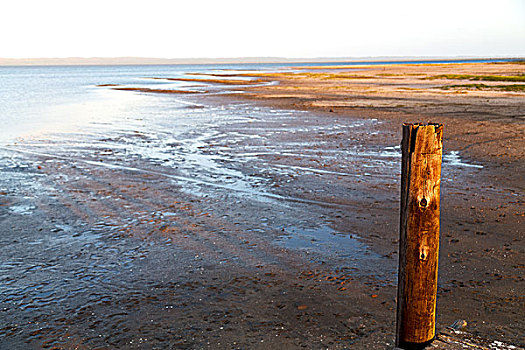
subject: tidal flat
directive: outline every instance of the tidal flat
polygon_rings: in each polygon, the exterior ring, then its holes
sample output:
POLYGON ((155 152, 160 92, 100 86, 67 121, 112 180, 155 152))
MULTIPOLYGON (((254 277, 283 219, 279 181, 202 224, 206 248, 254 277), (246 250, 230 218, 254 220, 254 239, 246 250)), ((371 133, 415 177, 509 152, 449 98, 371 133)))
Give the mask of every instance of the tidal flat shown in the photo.
MULTIPOLYGON (((432 121, 444 124, 444 151, 441 190, 441 239, 437 312, 438 332, 459 319, 466 319, 468 335, 480 344, 523 347, 524 204, 525 93, 498 89, 471 90, 459 87, 457 76, 490 76, 523 76, 525 65, 506 63, 425 64, 337 67, 288 67, 277 71, 230 70, 188 71, 183 77, 165 70, 163 77, 150 75, 124 82, 102 77, 89 88, 111 101, 125 101, 114 117, 106 117, 59 132, 53 130, 5 143, 0 147, 1 163, 0 209, 1 229, 1 349, 50 348, 244 349, 355 348, 394 348, 399 218, 400 139, 402 122, 432 121), (235 85, 235 79, 252 81, 235 85)), ((513 80, 481 81, 486 85, 518 84, 513 80)))

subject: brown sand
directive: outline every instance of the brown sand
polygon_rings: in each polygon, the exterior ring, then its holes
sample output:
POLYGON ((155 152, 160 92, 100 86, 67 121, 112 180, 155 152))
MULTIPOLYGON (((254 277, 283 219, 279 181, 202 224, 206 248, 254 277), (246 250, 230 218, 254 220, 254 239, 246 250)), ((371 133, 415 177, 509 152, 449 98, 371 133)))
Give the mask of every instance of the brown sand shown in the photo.
POLYGON ((196 91, 186 90, 164 89, 152 89, 148 88, 128 87, 113 87, 111 88, 115 90, 126 91, 131 91, 147 93, 168 94, 195 94, 204 93, 207 91, 196 91))
MULTIPOLYGON (((471 84, 471 80, 444 79, 428 79, 447 74, 479 76, 519 76, 525 81, 525 63, 466 63, 462 64, 429 64, 365 66, 354 71, 337 66, 335 70, 325 68, 323 72, 277 73, 256 76, 272 81, 278 80, 279 84, 246 89, 241 97, 284 108, 290 108, 382 119, 397 125, 404 122, 432 121, 445 124, 445 147, 459 151, 464 155, 483 162, 492 167, 514 164, 516 170, 522 169, 525 153, 525 92, 512 92, 488 89, 482 90, 458 87, 442 90, 443 86, 464 85, 471 84)), ((510 171, 508 175, 519 185, 523 185, 523 173, 510 171)), ((485 85, 523 85, 515 82, 482 81, 485 85)))
MULTIPOLYGON (((246 80, 236 79, 212 79, 206 78, 208 79, 185 78, 151 78, 154 79, 158 79, 170 81, 191 82, 210 84, 229 85, 249 85, 260 84, 261 80, 253 79, 246 80)), ((206 75, 209 76, 218 76, 216 75, 206 75)), ((200 74, 203 75, 205 74, 200 74)))

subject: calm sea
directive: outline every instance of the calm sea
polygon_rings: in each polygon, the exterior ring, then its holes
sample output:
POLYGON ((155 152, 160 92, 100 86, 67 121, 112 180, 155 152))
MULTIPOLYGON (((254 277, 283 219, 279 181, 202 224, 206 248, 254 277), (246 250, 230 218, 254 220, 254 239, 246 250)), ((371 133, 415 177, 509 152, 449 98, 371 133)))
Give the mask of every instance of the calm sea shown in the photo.
POLYGON ((167 89, 176 88, 185 88, 189 83, 155 80, 150 78, 173 78, 182 77, 185 72, 202 72, 211 73, 227 69, 251 69, 256 67, 242 66, 229 67, 207 66, 173 65, 175 66, 41 66, 19 67, 0 67, 0 119, 2 126, 0 133, 0 142, 4 144, 15 141, 16 139, 40 136, 44 133, 70 131, 78 129, 94 123, 114 123, 128 119, 138 118, 145 113, 154 113, 153 108, 160 112, 179 98, 174 96, 170 100, 160 96, 139 94, 112 90, 108 88, 96 87, 102 84, 116 84, 137 87, 146 87, 167 89))

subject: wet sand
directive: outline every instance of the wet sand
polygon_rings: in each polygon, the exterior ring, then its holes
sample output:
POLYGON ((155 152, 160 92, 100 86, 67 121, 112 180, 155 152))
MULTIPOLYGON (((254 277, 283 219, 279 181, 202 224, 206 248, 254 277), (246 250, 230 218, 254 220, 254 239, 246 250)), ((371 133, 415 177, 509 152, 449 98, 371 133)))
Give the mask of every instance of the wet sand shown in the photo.
POLYGON ((469 333, 489 344, 495 340, 523 347, 523 237, 524 93, 503 91, 467 91, 456 94, 426 86, 450 83, 416 79, 415 74, 436 75, 461 70, 461 74, 523 73, 523 65, 455 65, 378 67, 345 74, 354 75, 396 74, 377 78, 325 79, 321 76, 257 75, 257 79, 281 82, 277 85, 235 87, 247 91, 243 94, 185 95, 190 112, 216 116, 166 142, 145 130, 108 134, 69 135, 59 139, 36 139, 1 149, 3 167, 0 210, 2 255, 1 348, 182 348, 239 349, 314 348, 391 348, 394 340, 398 221, 400 123, 427 120, 445 124, 445 155, 443 164, 440 275, 438 295, 438 326, 440 330, 457 319, 467 319, 469 333), (138 148, 164 150, 160 156, 133 151, 138 148))
MULTIPOLYGON (((510 338, 522 345, 519 334, 524 330, 521 320, 523 314, 523 289, 524 247, 523 242, 525 210, 522 197, 525 181, 525 92, 509 92, 501 89, 501 83, 507 76, 520 81, 505 84, 520 86, 525 79, 525 66, 521 63, 493 63, 372 66, 359 68, 349 67, 336 67, 314 71, 267 74, 267 80, 279 80, 279 85, 251 88, 239 97, 275 107, 313 111, 321 115, 366 119, 375 118, 383 122, 379 126, 386 135, 384 142, 392 144, 400 142, 401 124, 405 122, 436 122, 444 124, 444 152, 459 154, 472 165, 479 166, 479 170, 451 172, 445 163, 442 184, 440 275, 440 287, 438 295, 438 320, 445 324, 456 318, 469 319, 469 330, 473 333, 502 340, 515 332, 510 338), (472 88, 469 83, 476 77, 495 78, 501 82, 484 81, 490 88, 472 88)), ((396 240, 398 233, 383 229, 380 235, 369 234, 372 249, 392 256, 397 252, 386 242, 396 240)), ((396 216, 386 214, 383 220, 374 219, 374 224, 387 225, 396 216)), ((382 144, 371 135, 361 141, 365 143, 382 144)))

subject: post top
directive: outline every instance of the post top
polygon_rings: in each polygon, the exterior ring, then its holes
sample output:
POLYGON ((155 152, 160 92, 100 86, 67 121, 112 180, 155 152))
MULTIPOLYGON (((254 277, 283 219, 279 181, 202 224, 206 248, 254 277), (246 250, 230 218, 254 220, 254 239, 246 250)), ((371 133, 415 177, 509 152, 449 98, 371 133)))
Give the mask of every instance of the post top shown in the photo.
POLYGON ((403 132, 402 149, 412 153, 413 152, 423 154, 442 154, 443 125, 439 123, 434 123, 430 122, 426 124, 422 123, 403 123, 403 132))
POLYGON ((425 124, 426 123, 421 123, 417 122, 419 123, 403 123, 403 127, 420 127, 433 126, 437 128, 444 126, 440 123, 437 123, 429 122, 425 124))

